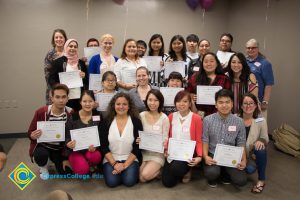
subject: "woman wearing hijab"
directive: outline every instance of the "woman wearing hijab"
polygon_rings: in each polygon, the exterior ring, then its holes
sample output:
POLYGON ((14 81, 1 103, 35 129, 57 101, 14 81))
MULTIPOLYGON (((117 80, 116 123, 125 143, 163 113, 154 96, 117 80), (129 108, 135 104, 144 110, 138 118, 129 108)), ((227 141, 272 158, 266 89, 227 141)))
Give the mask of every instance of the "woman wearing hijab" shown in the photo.
POLYGON ((72 107, 75 111, 79 111, 81 107, 79 101, 79 99, 81 95, 82 90, 87 89, 88 89, 88 80, 86 75, 87 71, 87 69, 84 61, 80 60, 78 56, 78 42, 74 39, 71 39, 67 40, 64 46, 64 52, 63 56, 57 59, 53 62, 53 66, 50 72, 49 78, 48 82, 52 88, 55 84, 60 83, 59 76, 59 72, 64 72, 79 71, 80 76, 83 80, 83 87, 74 88, 70 88, 69 99, 67 106, 72 107))

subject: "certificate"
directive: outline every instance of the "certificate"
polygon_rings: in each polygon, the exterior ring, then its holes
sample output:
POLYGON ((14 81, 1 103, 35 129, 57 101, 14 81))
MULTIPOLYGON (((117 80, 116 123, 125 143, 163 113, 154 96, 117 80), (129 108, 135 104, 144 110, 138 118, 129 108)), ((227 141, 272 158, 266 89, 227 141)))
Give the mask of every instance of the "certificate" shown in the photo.
POLYGON ((152 133, 143 131, 139 131, 139 135, 140 139, 139 148, 141 149, 148 150, 154 152, 162 153, 164 152, 163 141, 163 135, 158 133, 152 133))
POLYGON ((196 143, 196 141, 170 138, 169 140, 168 151, 168 155, 169 153, 168 159, 183 161, 187 161, 192 159, 193 157, 194 152, 196 143))
POLYGON ((186 76, 185 69, 185 62, 181 61, 176 61, 172 62, 165 62, 165 69, 164 74, 165 72, 165 78, 167 79, 169 76, 171 72, 175 71, 180 73, 184 77, 186 76))
POLYGON ((97 93, 96 96, 96 101, 97 101, 99 106, 98 106, 97 110, 100 111, 106 111, 110 101, 111 101, 112 97, 117 93, 97 93))
POLYGON ((224 166, 228 167, 237 168, 237 166, 241 161, 243 153, 244 148, 243 147, 239 147, 221 144, 217 144, 214 155, 213 160, 215 160, 219 166, 224 166))
POLYGON ((162 60, 162 57, 160 56, 144 56, 143 58, 146 62, 148 70, 151 71, 161 71, 161 66, 160 64, 162 60))
POLYGON ((100 146, 100 141, 99 137, 98 128, 97 126, 93 126, 91 127, 83 128, 71 130, 70 131, 71 136, 71 140, 76 140, 75 148, 72 150, 77 151, 85 149, 88 149, 90 145, 94 145, 92 146, 96 147, 100 146))
POLYGON ((42 133, 40 137, 37 139, 37 143, 46 142, 58 142, 65 141, 65 121, 38 121, 37 124, 37 129, 41 129, 42 133))
POLYGON ((100 91, 102 88, 101 82, 102 76, 101 74, 90 74, 89 79, 89 90, 95 90, 100 91))
POLYGON ((136 69, 125 69, 121 71, 122 78, 122 82, 127 83, 131 83, 136 84, 136 69))
POLYGON ((197 104, 211 105, 215 105, 215 93, 222 89, 222 87, 220 86, 199 86, 198 84, 197 89, 197 104))
POLYGON ((83 82, 81 77, 80 76, 80 71, 70 71, 68 72, 60 72, 59 75, 59 79, 61 84, 63 84, 67 85, 69 89, 72 88, 78 88, 83 86, 83 82))
POLYGON ((160 87, 160 90, 164 97, 164 106, 174 106, 174 101, 176 94, 180 91, 184 90, 184 88, 180 88, 166 87, 160 87))
POLYGON ((99 47, 85 47, 84 50, 84 57, 86 57, 88 61, 89 63, 91 59, 94 55, 100 54, 101 48, 99 47))

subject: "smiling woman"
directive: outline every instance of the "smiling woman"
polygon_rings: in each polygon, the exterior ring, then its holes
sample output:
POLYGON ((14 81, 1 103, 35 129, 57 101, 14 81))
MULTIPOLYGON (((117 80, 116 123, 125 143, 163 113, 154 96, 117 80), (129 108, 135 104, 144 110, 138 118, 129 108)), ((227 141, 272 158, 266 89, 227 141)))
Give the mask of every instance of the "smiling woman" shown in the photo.
POLYGON ((122 52, 121 57, 117 62, 114 67, 114 71, 117 77, 118 86, 119 86, 121 91, 128 91, 131 89, 136 87, 136 79, 135 77, 136 69, 142 66, 146 67, 147 65, 144 59, 143 58, 139 58, 137 51, 137 44, 135 40, 133 39, 127 39, 124 44, 122 52))
POLYGON ((64 46, 64 55, 54 61, 49 76, 48 81, 50 85, 51 86, 56 85, 55 84, 60 82, 59 73, 63 72, 67 72, 78 71, 81 79, 82 79, 83 83, 83 87, 74 88, 70 88, 69 99, 67 106, 68 106, 72 108, 76 111, 80 110, 81 106, 80 107, 79 99, 81 95, 82 90, 87 89, 88 87, 88 80, 86 75, 87 71, 87 69, 84 61, 80 60, 78 57, 78 44, 77 40, 73 39, 68 39, 64 46))
POLYGON ((140 113, 141 112, 146 110, 145 101, 147 93, 152 89, 160 89, 156 86, 151 86, 149 83, 150 78, 149 76, 149 72, 147 68, 142 66, 143 67, 139 67, 136 71, 136 77, 137 87, 130 90, 129 93, 130 96, 134 102, 140 113))

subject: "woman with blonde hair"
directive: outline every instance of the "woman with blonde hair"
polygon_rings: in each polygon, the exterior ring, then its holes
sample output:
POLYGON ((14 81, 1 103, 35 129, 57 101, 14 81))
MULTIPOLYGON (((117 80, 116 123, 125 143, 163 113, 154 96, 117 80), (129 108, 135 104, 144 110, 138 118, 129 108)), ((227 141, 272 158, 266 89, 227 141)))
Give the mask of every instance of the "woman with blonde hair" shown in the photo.
POLYGON ((99 74, 103 73, 107 71, 113 71, 113 67, 118 58, 112 55, 112 48, 114 44, 114 39, 112 35, 108 34, 105 34, 101 36, 100 41, 101 52, 98 54, 92 57, 89 63, 88 75, 89 74, 99 74))

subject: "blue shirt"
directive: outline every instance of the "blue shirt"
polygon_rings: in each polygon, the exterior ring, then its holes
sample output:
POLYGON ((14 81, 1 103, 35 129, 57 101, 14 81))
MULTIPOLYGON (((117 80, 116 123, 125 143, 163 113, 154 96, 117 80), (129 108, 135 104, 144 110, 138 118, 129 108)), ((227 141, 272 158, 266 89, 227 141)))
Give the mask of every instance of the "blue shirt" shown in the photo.
POLYGON ((260 101, 263 101, 264 93, 265 86, 272 85, 274 85, 274 79, 272 67, 272 64, 262 56, 260 55, 258 55, 256 59, 252 60, 249 58, 247 58, 247 62, 249 66, 252 73, 254 73, 258 82, 258 87, 259 91, 258 92, 258 96, 260 101))

